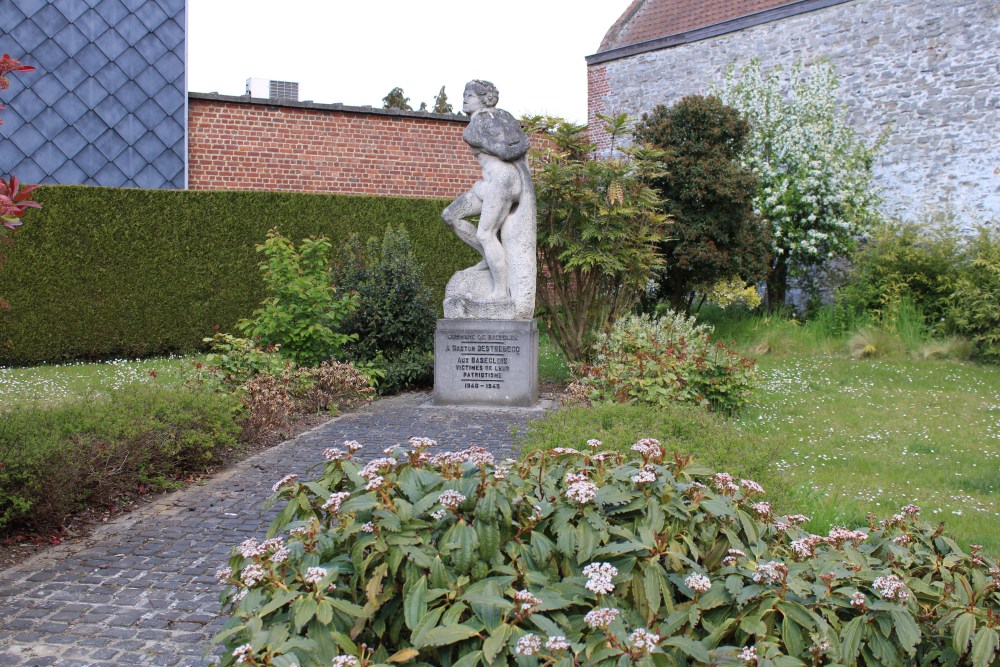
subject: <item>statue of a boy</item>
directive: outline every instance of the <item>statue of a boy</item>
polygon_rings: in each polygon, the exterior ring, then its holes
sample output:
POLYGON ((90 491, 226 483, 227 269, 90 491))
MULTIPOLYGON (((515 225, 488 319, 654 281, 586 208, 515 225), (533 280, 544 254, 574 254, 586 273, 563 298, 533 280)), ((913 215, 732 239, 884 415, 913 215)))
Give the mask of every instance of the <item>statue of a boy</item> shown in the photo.
POLYGON ((535 195, 526 157, 530 142, 517 121, 510 113, 497 108, 498 90, 488 81, 472 80, 464 90, 463 111, 472 117, 463 135, 482 168, 482 178, 444 210, 442 217, 460 239, 482 255, 482 262, 455 274, 446 288, 444 309, 446 318, 511 319, 532 319, 534 310, 536 259, 535 254, 535 195), (478 227, 464 219, 479 214, 478 227))

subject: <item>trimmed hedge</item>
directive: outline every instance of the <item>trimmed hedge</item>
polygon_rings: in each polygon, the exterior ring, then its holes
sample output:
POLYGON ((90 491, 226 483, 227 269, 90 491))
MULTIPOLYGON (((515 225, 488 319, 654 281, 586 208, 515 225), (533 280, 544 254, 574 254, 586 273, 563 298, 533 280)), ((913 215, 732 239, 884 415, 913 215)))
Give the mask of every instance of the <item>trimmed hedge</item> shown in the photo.
POLYGON ((46 186, 37 192, 43 209, 31 212, 13 247, 5 249, 9 261, 0 270, 0 291, 14 308, 0 315, 0 363, 25 364, 70 358, 131 357, 197 349, 215 330, 232 331, 236 320, 250 315, 264 296, 254 245, 263 242, 268 229, 275 226, 296 242, 312 234, 328 236, 336 248, 355 232, 363 238, 382 236, 388 224, 406 228, 424 272, 424 278, 440 304, 447 279, 456 271, 475 262, 476 256, 439 220, 446 200, 287 193, 218 191, 160 191, 73 186, 46 186))

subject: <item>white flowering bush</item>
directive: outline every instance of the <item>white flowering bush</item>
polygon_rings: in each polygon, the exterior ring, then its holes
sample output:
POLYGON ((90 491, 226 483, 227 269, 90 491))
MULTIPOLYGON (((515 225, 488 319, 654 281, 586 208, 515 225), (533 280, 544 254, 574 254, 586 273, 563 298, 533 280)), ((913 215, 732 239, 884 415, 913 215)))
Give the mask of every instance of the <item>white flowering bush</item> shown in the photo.
POLYGON ((356 461, 357 442, 329 450, 321 474, 310 482, 289 475, 275 483, 278 501, 285 502, 265 541, 245 540, 218 574, 226 587, 221 600, 231 619, 217 639, 225 644, 222 665, 326 666, 331 665, 610 665, 889 665, 990 664, 995 660, 1000 619, 1000 567, 977 546, 964 551, 937 527, 919 521, 915 505, 856 531, 837 527, 824 536, 809 533, 807 516, 778 514, 765 500, 759 483, 695 467, 689 458, 670 456, 654 438, 636 442, 629 457, 602 451, 599 442, 531 454, 520 462, 498 462, 482 448, 432 455, 433 441, 412 439, 408 448, 393 448, 366 462, 356 461))
POLYGON ((780 68, 765 69, 757 58, 741 68, 732 68, 711 92, 744 114, 752 127, 744 162, 758 177, 758 189, 753 201, 754 211, 772 226, 774 257, 768 283, 769 305, 781 305, 790 275, 808 280, 810 269, 854 250, 857 240, 876 222, 879 196, 872 179, 872 169, 886 133, 870 143, 859 137, 847 120, 846 107, 837 101, 838 80, 832 63, 823 59, 806 67, 800 61, 792 66, 785 77, 780 68))

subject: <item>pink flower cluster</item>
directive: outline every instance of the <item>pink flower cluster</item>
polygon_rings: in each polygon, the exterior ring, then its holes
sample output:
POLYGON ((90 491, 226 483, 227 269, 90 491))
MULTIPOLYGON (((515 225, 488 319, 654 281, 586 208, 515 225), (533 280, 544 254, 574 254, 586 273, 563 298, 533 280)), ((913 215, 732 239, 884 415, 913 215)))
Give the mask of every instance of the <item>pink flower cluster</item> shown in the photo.
POLYGON ((723 558, 722 563, 723 566, 736 566, 738 558, 746 558, 747 554, 741 550, 735 549, 729 549, 727 552, 727 556, 723 558))
POLYGON ((534 655, 541 650, 542 644, 541 638, 534 634, 528 633, 521 637, 518 641, 514 652, 520 655, 530 656, 534 655))
POLYGON ((758 656, 755 647, 749 646, 751 647, 744 647, 740 652, 738 656, 739 659, 749 664, 756 664, 758 660, 758 656))
POLYGON ((645 438, 640 440, 631 446, 631 450, 639 453, 646 460, 653 458, 659 458, 663 456, 663 451, 658 440, 651 438, 645 438))
POLYGON ((531 613, 536 608, 542 604, 542 601, 529 591, 526 588, 515 593, 514 598, 520 605, 520 609, 522 613, 531 613))
POLYGON ((552 636, 546 641, 545 646, 548 650, 557 651, 566 650, 570 648, 570 645, 564 636, 552 636))
POLYGON ((438 502, 445 507, 449 509, 456 510, 466 499, 465 495, 453 490, 446 490, 441 493, 438 498, 438 502))
POLYGON ((631 477, 631 481, 636 484, 644 484, 656 482, 657 476, 654 468, 650 465, 646 465, 636 474, 631 477))
POLYGON ((319 583, 327 576, 328 572, 325 568, 319 567, 309 567, 306 572, 303 578, 303 582, 315 585, 319 583))
POLYGON ((348 492, 337 492, 332 494, 322 506, 323 509, 330 513, 335 514, 339 512, 343 502, 349 498, 351 494, 348 492))
POLYGON ((906 601, 909 597, 909 593, 905 585, 896 574, 891 574, 885 577, 879 577, 873 582, 872 587, 880 594, 883 599, 890 600, 895 600, 901 603, 906 601))
POLYGON ((708 591, 712 588, 711 580, 706 576, 699 573, 691 573, 685 580, 685 585, 693 591, 697 593, 703 593, 708 591))
POLYGON ((769 561, 767 562, 758 564, 753 575, 753 581, 757 583, 778 584, 783 582, 788 573, 788 567, 783 563, 776 561, 769 561))
POLYGON ((289 485, 293 483, 298 479, 298 475, 294 474, 287 474, 272 486, 272 492, 276 492, 284 486, 289 485))
POLYGON ((582 505, 591 502, 596 498, 598 488, 594 483, 590 482, 586 475, 575 473, 568 473, 565 478, 568 487, 564 494, 569 499, 582 505))

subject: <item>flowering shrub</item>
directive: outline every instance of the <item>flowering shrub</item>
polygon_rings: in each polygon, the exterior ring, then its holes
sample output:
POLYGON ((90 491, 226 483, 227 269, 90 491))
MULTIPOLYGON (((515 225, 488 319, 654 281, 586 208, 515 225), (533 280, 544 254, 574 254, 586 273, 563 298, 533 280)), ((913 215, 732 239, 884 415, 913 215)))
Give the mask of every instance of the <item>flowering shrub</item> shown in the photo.
POLYGON ((772 226, 774 257, 768 281, 768 305, 782 305, 789 275, 809 280, 809 269, 852 251, 858 238, 877 220, 876 209, 879 199, 872 181, 872 169, 879 149, 887 137, 886 133, 869 145, 859 138, 847 119, 845 107, 837 102, 838 79, 830 61, 818 61, 807 68, 797 62, 784 78, 779 68, 765 70, 756 58, 741 69, 732 68, 712 93, 747 116, 751 129, 748 148, 743 163, 757 175, 759 185, 753 201, 754 211, 772 226))
POLYGON ((431 440, 412 438, 408 448, 396 447, 365 463, 355 460, 358 442, 327 450, 322 474, 311 482, 289 475, 275 483, 276 499, 287 503, 274 520, 266 541, 245 540, 218 574, 226 588, 221 598, 232 619, 216 639, 226 645, 221 665, 488 665, 516 663, 521 665, 848 664, 881 665, 970 663, 984 667, 995 659, 1000 608, 1000 567, 976 545, 966 552, 934 526, 918 521, 915 505, 858 531, 836 528, 821 537, 806 531, 807 516, 776 514, 756 482, 695 467, 688 458, 666 456, 660 443, 650 438, 635 443, 633 458, 601 451, 599 441, 551 452, 536 452, 520 462, 498 462, 481 447, 430 456, 431 440))
POLYGON ((697 325, 695 319, 669 311, 657 319, 646 315, 631 315, 617 321, 609 332, 598 337, 594 345, 593 363, 583 365, 575 389, 592 401, 640 402, 655 405, 664 405, 675 402, 694 403, 707 407, 731 411, 739 408, 747 402, 757 381, 757 376, 752 360, 743 358, 720 343, 713 343, 710 338, 711 325, 697 325))

